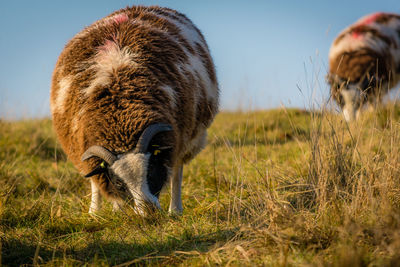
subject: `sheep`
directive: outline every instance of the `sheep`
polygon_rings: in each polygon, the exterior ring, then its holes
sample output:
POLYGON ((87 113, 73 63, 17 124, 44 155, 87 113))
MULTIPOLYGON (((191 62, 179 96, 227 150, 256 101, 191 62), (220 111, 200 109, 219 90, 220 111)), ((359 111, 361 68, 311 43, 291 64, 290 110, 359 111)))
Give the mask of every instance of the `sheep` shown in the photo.
POLYGON ((206 143, 207 130, 218 111, 219 91, 215 68, 206 42, 200 30, 184 15, 172 9, 155 6, 132 6, 117 11, 85 28, 68 42, 59 57, 53 73, 50 98, 53 124, 57 137, 68 157, 80 172, 91 180, 91 201, 89 213, 95 213, 101 208, 102 196, 111 201, 115 209, 119 209, 125 203, 133 200, 133 207, 139 214, 144 215, 150 210, 160 209, 159 194, 166 183, 170 180, 171 194, 169 212, 182 214, 181 186, 183 166, 196 156, 204 147, 206 143))
POLYGON ((341 107, 346 121, 352 121, 358 117, 362 109, 366 104, 372 108, 381 102, 381 98, 400 81, 400 15, 387 13, 375 13, 361 18, 354 24, 342 31, 334 41, 330 49, 329 56, 329 68, 328 81, 331 86, 331 96, 341 107))

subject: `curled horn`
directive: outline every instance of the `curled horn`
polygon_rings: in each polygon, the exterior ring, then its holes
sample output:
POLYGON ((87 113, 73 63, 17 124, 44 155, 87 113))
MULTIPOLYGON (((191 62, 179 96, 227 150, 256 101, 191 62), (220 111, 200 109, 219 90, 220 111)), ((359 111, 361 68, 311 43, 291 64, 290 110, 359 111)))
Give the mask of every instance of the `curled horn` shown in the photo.
POLYGON ((148 146, 152 138, 158 133, 168 131, 172 131, 172 126, 168 124, 161 123, 157 123, 149 126, 144 130, 140 137, 136 147, 136 152, 139 153, 146 153, 147 151, 148 146))
POLYGON ((94 145, 94 146, 89 147, 84 153, 81 158, 82 161, 84 161, 94 156, 100 157, 102 159, 109 165, 111 166, 116 160, 117 158, 114 154, 105 148, 101 146, 94 145))

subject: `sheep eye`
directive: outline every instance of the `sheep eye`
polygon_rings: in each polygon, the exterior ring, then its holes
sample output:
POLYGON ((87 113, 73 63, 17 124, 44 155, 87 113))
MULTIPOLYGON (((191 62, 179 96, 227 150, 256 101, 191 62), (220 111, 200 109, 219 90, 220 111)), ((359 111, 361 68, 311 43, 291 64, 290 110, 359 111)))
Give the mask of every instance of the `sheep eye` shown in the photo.
POLYGON ((102 161, 98 166, 89 173, 84 176, 86 178, 92 177, 92 176, 103 173, 107 172, 107 163, 104 161, 102 161))

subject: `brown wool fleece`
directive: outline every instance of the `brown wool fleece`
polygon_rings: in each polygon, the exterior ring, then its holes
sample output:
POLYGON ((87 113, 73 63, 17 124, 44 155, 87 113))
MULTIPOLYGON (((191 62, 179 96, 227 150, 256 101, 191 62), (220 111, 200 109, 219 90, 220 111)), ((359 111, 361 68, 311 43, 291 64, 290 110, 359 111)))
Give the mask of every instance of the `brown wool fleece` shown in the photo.
MULTIPOLYGON (((81 157, 86 149, 94 145, 100 145, 115 153, 123 153, 134 149, 140 135, 146 127, 154 123, 167 123, 173 126, 173 132, 166 134, 159 141, 162 145, 173 146, 173 153, 170 164, 191 159, 202 148, 192 147, 193 139, 203 132, 211 123, 218 110, 218 88, 214 65, 203 36, 187 17, 171 9, 156 7, 145 7, 137 6, 119 10, 87 27, 67 43, 58 60, 52 77, 51 102, 54 128, 65 152, 81 173, 88 173, 98 162, 94 159, 82 162, 81 157), (188 39, 181 29, 182 25, 194 30, 200 38, 194 41, 188 39), (201 70, 194 68, 193 58, 198 59, 205 69, 208 79, 204 80, 201 70), (214 88, 207 88, 208 82, 212 84, 214 88)), ((103 193, 107 195, 110 188, 108 180, 99 175, 96 179, 103 193)))

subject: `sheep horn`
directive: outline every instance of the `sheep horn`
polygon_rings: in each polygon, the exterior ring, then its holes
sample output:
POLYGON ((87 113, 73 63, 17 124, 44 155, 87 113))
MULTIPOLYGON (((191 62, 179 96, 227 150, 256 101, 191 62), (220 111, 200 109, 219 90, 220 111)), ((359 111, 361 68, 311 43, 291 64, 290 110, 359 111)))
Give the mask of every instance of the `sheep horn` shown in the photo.
POLYGON ((102 159, 109 165, 111 166, 116 160, 117 158, 114 154, 102 146, 95 145, 90 147, 83 153, 81 160, 84 161, 94 156, 100 157, 102 159))
POLYGON ((158 133, 168 131, 172 131, 172 126, 168 124, 161 123, 157 123, 149 126, 144 130, 139 139, 136 148, 136 152, 139 153, 146 153, 147 151, 148 146, 152 138, 158 133))

